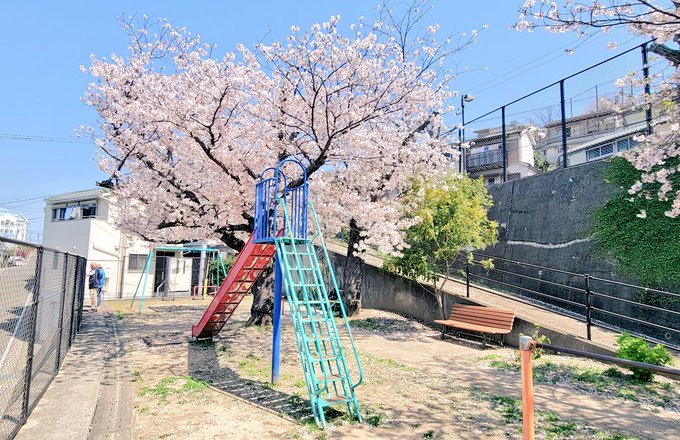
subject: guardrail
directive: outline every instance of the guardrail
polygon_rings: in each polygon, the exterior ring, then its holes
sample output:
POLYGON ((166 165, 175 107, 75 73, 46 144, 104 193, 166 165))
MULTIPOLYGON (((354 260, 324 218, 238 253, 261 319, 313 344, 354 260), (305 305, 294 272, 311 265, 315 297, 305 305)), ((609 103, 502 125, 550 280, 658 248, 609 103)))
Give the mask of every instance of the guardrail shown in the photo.
POLYGON ((464 254, 460 256, 454 271, 449 276, 463 276, 466 286, 466 295, 470 297, 470 286, 484 290, 492 288, 528 301, 533 305, 580 320, 585 322, 585 336, 591 341, 593 325, 617 330, 622 329, 677 349, 680 345, 680 328, 676 325, 680 320, 680 294, 574 272, 473 252, 473 260, 468 260, 464 254), (484 265, 483 260, 492 260, 492 265, 484 265))
POLYGON ((520 358, 521 362, 522 392, 522 404, 523 440, 533 440, 535 436, 534 403, 533 390, 532 351, 539 348, 573 355, 605 362, 627 367, 632 367, 643 368, 657 372, 680 380, 680 369, 676 369, 598 354, 583 351, 569 348, 556 346, 537 342, 531 336, 520 336, 519 341, 520 358))

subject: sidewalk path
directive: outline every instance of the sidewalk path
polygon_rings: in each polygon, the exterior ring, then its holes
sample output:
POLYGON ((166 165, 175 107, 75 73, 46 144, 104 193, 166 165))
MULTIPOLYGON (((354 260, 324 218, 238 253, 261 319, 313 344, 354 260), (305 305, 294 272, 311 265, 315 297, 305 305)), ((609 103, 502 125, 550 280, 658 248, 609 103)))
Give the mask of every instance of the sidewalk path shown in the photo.
POLYGON ((117 333, 115 319, 111 314, 95 313, 85 310, 81 329, 67 355, 60 371, 16 437, 19 440, 29 440, 47 438, 54 440, 107 439, 132 439, 132 409, 131 400, 122 398, 127 395, 123 390, 130 389, 120 379, 122 348, 117 333))
MULTIPOLYGON (((615 354, 617 347, 614 342, 619 333, 595 325, 591 326, 592 336, 591 342, 586 339, 586 325, 583 321, 547 310, 515 297, 492 290, 481 289, 471 286, 469 300, 484 306, 515 310, 517 317, 530 323, 537 323, 543 328, 579 340, 585 344, 590 344, 599 347, 609 354, 615 354)), ((444 284, 443 291, 449 294, 461 297, 466 297, 466 287, 464 282, 450 279, 444 284)), ((327 242, 327 246, 330 251, 346 256, 346 247, 336 242, 327 242)), ((365 262, 369 265, 379 268, 383 266, 383 260, 373 255, 367 255, 365 262)))

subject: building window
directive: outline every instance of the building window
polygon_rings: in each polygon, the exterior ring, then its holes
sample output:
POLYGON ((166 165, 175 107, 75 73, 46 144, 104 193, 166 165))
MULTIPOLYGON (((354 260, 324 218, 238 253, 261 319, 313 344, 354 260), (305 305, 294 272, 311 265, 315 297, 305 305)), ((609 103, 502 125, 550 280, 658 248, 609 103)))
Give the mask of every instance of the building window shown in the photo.
POLYGON ((490 185, 495 184, 495 176, 493 177, 488 177, 487 180, 487 184, 490 185))
POLYGON ((63 207, 52 208, 52 221, 61 221, 85 218, 92 218, 96 217, 97 211, 97 204, 92 202, 88 203, 72 205, 68 205, 63 207))
POLYGON ((128 271, 140 271, 144 270, 144 268, 148 255, 146 254, 130 254, 128 262, 128 271))
POLYGON ((617 141, 617 151, 619 152, 623 151, 627 151, 636 147, 638 143, 634 140, 630 138, 626 138, 628 139, 624 139, 617 141))
POLYGON ((598 160, 597 159, 611 155, 614 151, 614 144, 610 143, 586 150, 586 161, 598 160))
POLYGON ((52 269, 55 270, 59 269, 59 254, 55 253, 53 253, 52 265, 52 269))
POLYGON ((520 179, 521 178, 521 174, 519 173, 510 173, 507 175, 507 179, 508 181, 520 179))
POLYGON ((566 137, 571 137, 572 135, 572 127, 566 127, 566 137))

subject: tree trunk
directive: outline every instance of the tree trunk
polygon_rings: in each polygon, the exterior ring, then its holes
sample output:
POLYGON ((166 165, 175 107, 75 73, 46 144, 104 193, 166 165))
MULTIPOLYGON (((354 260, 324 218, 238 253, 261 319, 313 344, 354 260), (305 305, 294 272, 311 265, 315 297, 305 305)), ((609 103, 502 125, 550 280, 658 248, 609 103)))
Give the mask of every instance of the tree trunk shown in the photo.
POLYGON ((253 302, 251 308, 251 315, 246 324, 247 326, 252 325, 271 325, 273 316, 274 284, 274 275, 273 264, 269 263, 262 274, 252 288, 253 298, 253 302))
POLYGON ((344 266, 343 289, 344 287, 343 302, 348 316, 352 316, 359 313, 361 305, 361 290, 363 278, 363 261, 354 254, 354 245, 360 241, 360 231, 354 219, 351 219, 349 227, 350 228, 347 252, 344 266))

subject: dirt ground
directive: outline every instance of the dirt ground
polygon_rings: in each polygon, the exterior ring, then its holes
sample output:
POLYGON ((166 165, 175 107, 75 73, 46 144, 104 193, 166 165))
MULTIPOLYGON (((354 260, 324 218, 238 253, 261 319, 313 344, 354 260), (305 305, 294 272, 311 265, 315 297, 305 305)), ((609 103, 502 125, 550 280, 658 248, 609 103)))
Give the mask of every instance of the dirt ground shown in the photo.
MULTIPOLYGON (((515 349, 494 347, 481 350, 480 343, 456 338, 441 340, 439 331, 414 320, 383 311, 364 310, 351 323, 364 371, 364 382, 356 389, 365 424, 350 420, 344 407, 326 411, 330 426, 324 431, 319 430, 312 419, 303 375, 288 315, 283 321, 281 376, 277 385, 270 385, 271 328, 244 327, 251 306, 247 298, 213 343, 199 343, 191 340, 191 324, 197 322, 210 300, 188 300, 146 302, 143 315, 129 309, 129 302, 109 302, 107 309, 121 339, 126 364, 134 383, 134 437, 140 439, 170 438, 231 439, 274 438, 393 439, 492 439, 521 438, 521 396, 515 349)), ((626 372, 603 373, 609 366, 564 356, 543 355, 536 387, 537 439, 632 439, 673 438, 680 430, 678 383, 662 378, 644 389, 632 391, 625 386, 626 372), (617 379, 603 379, 607 374, 617 379)))

